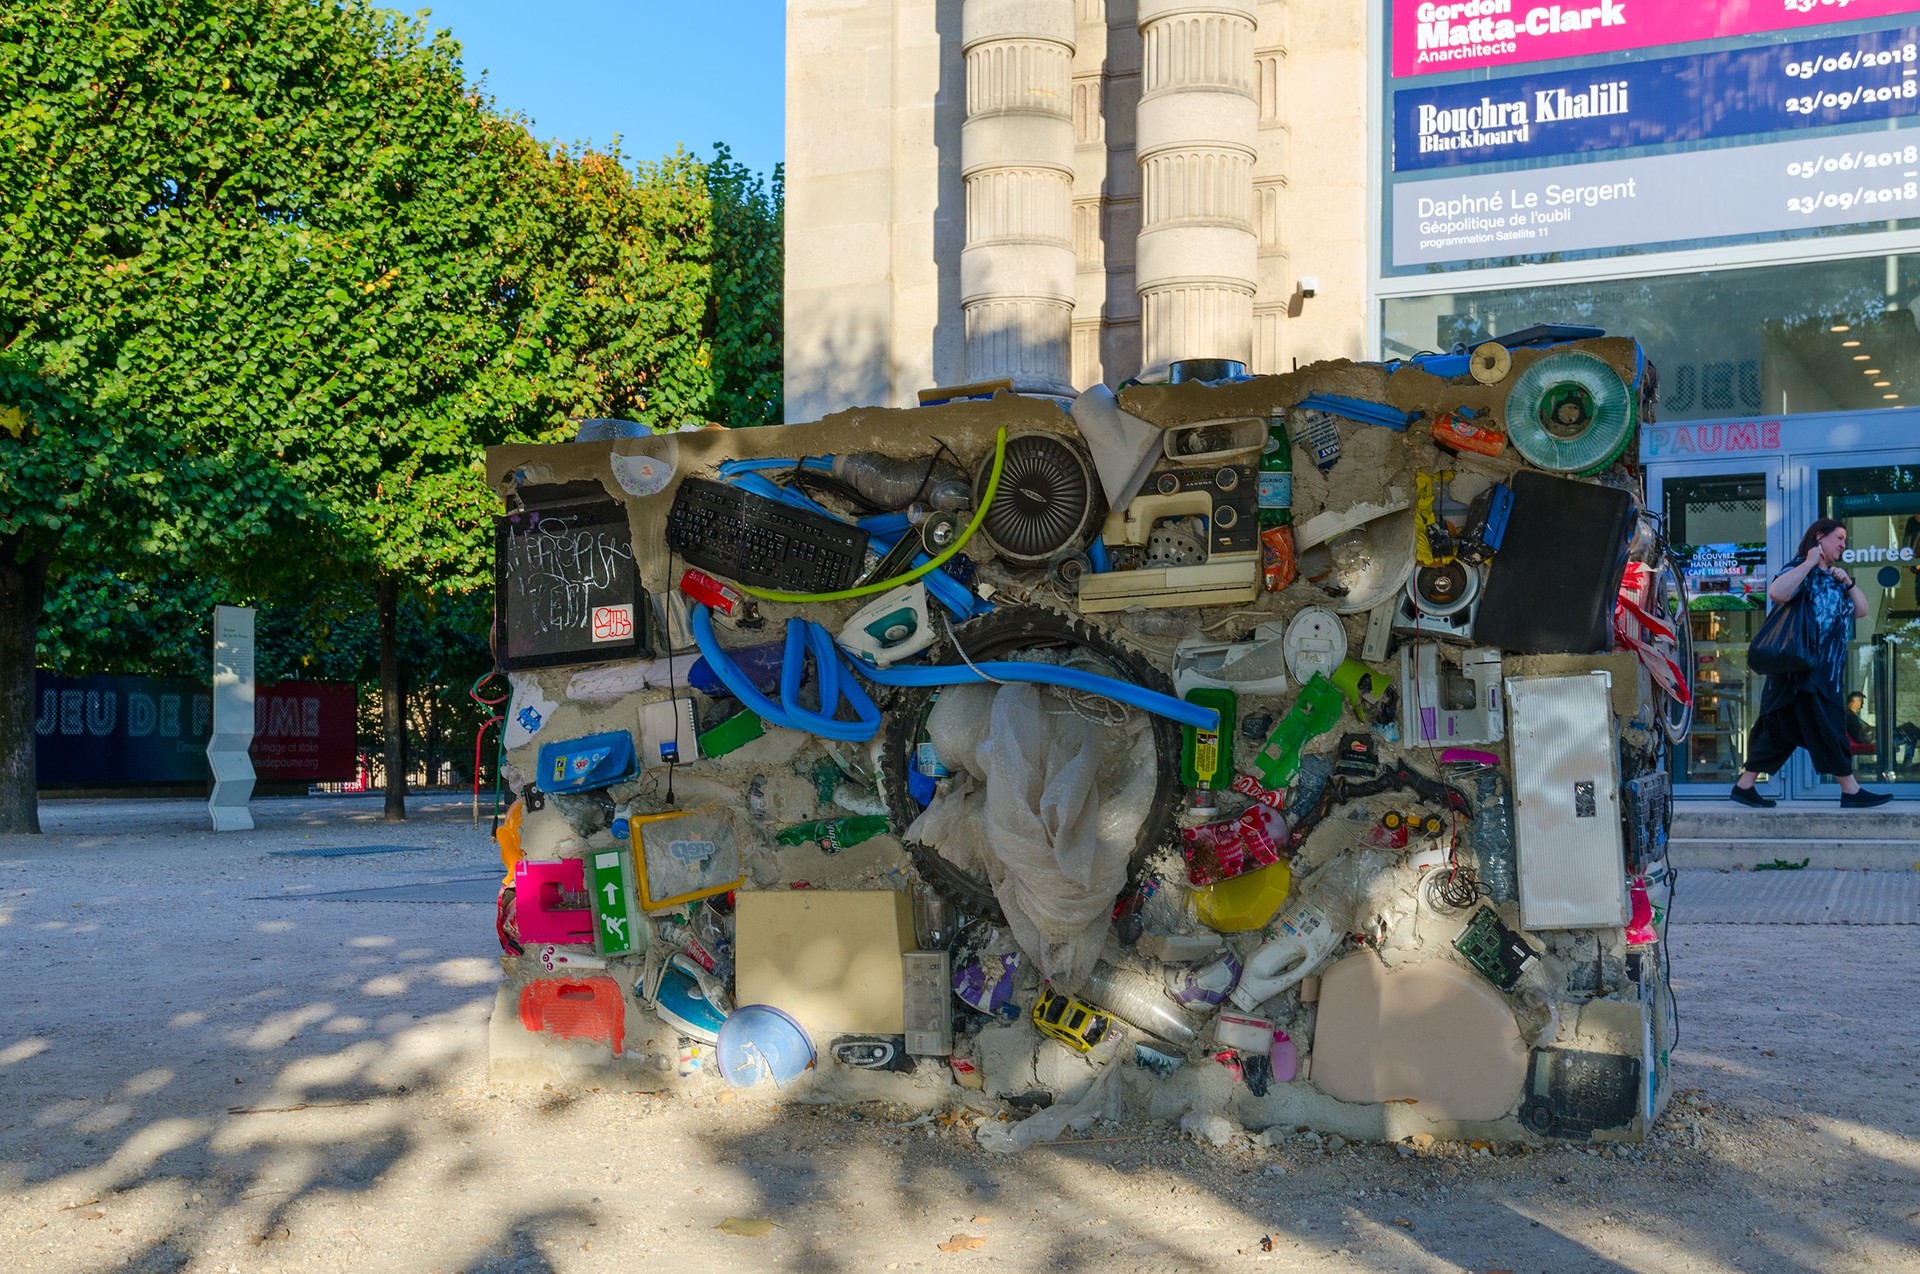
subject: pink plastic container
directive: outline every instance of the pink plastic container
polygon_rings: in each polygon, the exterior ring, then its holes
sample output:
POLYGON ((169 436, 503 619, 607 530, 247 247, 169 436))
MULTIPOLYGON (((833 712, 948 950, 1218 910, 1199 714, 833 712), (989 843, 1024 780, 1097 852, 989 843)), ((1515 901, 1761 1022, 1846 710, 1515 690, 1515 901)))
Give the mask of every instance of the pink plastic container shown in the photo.
POLYGON ((593 919, 585 887, 583 859, 572 858, 555 861, 521 861, 515 866, 514 878, 517 921, 522 944, 552 943, 567 944, 591 944, 594 936, 593 919))

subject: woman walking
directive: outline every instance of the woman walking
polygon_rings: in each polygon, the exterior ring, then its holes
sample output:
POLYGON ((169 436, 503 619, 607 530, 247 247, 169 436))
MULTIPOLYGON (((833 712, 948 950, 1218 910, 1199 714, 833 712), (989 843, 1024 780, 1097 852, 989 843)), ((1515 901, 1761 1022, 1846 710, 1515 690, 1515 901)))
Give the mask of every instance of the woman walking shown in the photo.
POLYGON ((1770 582, 1767 596, 1778 607, 1805 590, 1804 604, 1812 606, 1818 631, 1812 669, 1802 674, 1767 677, 1758 717, 1749 734, 1746 765, 1730 793, 1735 802, 1759 809, 1776 805, 1753 787, 1758 773, 1778 773, 1796 749, 1806 748, 1819 773, 1832 775, 1839 781, 1842 808, 1871 808, 1893 799, 1891 794, 1865 791, 1854 777, 1843 696, 1844 666, 1855 619, 1866 614, 1866 597, 1839 563, 1847 541, 1847 529, 1835 518, 1822 518, 1810 525, 1795 554, 1802 560, 1770 582))

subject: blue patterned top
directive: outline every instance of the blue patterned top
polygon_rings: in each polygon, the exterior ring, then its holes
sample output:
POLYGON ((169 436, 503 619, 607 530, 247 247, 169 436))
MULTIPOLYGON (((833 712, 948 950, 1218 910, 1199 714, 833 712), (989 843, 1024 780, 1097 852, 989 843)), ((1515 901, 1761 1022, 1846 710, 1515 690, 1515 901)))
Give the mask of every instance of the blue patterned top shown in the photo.
POLYGON ((1818 642, 1813 669, 1802 675, 1769 678, 1761 709, 1763 713, 1792 695, 1803 691, 1818 694, 1837 703, 1842 703, 1847 652, 1854 631, 1855 617, 1850 590, 1833 577, 1825 567, 1817 567, 1803 581, 1798 596, 1813 607, 1818 635, 1818 642))

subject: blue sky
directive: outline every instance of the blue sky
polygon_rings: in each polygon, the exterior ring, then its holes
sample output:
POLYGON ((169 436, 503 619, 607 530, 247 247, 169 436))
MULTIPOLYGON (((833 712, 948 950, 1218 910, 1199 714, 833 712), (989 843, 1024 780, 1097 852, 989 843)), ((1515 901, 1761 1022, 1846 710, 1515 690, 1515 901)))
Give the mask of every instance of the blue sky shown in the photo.
MULTIPOLYGON (((784 157, 784 4, 778 0, 438 0, 430 5, 429 27, 451 29, 464 47, 463 61, 469 81, 481 79, 502 107, 533 119, 533 133, 542 140, 589 141, 603 147, 617 134, 629 159, 654 160, 680 144, 695 155, 709 156, 714 142, 726 142, 737 160, 765 174, 784 157)), ((403 12, 416 5, 387 0, 403 12)))

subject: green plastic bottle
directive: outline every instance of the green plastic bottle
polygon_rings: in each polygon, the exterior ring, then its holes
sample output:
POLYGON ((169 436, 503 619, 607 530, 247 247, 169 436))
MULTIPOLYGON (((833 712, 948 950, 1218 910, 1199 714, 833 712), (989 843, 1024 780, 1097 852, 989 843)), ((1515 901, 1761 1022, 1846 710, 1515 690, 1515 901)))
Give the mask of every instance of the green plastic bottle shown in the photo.
POLYGON ((1283 416, 1276 414, 1270 418, 1268 438, 1258 464, 1258 522, 1261 530, 1291 525, 1291 511, 1293 478, 1292 447, 1286 431, 1283 416))
POLYGON ((1204 811, 1216 808, 1213 792, 1230 784, 1233 775, 1232 742, 1236 730, 1237 696, 1232 689, 1202 686, 1188 691, 1183 699, 1198 706, 1213 708, 1220 714, 1217 731, 1204 731, 1192 726, 1184 727, 1181 769, 1183 782, 1192 793, 1194 810, 1204 811))

